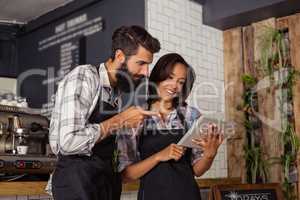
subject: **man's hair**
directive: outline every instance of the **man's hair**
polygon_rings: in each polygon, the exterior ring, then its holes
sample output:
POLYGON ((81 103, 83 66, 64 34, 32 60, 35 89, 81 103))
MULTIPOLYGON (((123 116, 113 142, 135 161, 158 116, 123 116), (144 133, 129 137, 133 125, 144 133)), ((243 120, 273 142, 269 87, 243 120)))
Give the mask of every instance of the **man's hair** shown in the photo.
POLYGON ((143 28, 139 26, 123 26, 115 30, 112 37, 112 52, 111 57, 114 61, 115 55, 115 54, 118 49, 123 51, 124 54, 128 57, 136 54, 139 46, 140 45, 153 54, 158 52, 160 49, 160 43, 157 39, 153 37, 143 28))

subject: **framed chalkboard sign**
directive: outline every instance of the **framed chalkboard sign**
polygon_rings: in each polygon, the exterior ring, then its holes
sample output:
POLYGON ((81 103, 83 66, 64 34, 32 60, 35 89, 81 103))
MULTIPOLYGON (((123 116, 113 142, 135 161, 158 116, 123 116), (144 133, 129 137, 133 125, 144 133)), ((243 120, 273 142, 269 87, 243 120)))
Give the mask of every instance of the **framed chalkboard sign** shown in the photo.
POLYGON ((217 185, 213 187, 213 194, 214 200, 253 200, 251 199, 260 200, 282 200, 283 198, 282 189, 281 191, 280 184, 275 183, 271 183, 273 184, 251 184, 229 185, 217 185))

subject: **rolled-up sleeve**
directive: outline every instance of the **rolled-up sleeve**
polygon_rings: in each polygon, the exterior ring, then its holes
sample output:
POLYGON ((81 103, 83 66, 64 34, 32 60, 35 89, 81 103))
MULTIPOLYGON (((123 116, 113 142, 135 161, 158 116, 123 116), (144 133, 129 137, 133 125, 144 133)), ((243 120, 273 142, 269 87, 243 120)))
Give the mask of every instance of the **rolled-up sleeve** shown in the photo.
POLYGON ((77 71, 76 70, 71 74, 70 74, 60 87, 59 92, 62 97, 61 105, 59 105, 59 121, 57 125, 59 128, 55 129, 59 131, 58 136, 59 134, 58 142, 59 152, 65 155, 74 154, 83 154, 90 155, 93 147, 101 135, 100 130, 100 124, 91 124, 87 122, 89 111, 96 93, 97 91, 97 85, 91 77, 95 76, 92 71, 84 68, 77 71))
POLYGON ((200 160, 202 158, 203 154, 203 150, 199 148, 200 149, 193 148, 192 150, 191 163, 192 165, 196 164, 196 162, 200 160))
POLYGON ((133 136, 129 134, 121 134, 117 136, 117 145, 119 154, 118 158, 119 160, 118 171, 121 172, 128 166, 140 160, 138 149, 138 136, 133 136))

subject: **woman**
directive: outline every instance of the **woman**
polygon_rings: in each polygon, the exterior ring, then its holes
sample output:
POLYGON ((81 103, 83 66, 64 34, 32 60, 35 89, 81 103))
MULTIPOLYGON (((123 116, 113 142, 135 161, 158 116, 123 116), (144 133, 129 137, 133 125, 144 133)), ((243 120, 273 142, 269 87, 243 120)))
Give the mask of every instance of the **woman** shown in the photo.
POLYGON ((167 200, 165 199, 180 200, 184 199, 191 200, 199 200, 200 196, 199 189, 193 176, 200 176, 206 172, 210 167, 219 147, 223 140, 223 136, 219 134, 218 129, 210 124, 207 137, 193 140, 199 147, 199 149, 186 149, 176 144, 191 126, 193 122, 200 116, 199 112, 194 108, 187 106, 184 101, 189 94, 192 88, 195 77, 194 71, 180 55, 173 53, 162 56, 154 67, 149 79, 150 86, 149 89, 149 109, 160 113, 162 118, 152 117, 146 120, 144 126, 137 138, 121 135, 118 140, 119 153, 119 167, 124 181, 130 181, 140 179, 140 187, 138 197, 139 200, 167 200))

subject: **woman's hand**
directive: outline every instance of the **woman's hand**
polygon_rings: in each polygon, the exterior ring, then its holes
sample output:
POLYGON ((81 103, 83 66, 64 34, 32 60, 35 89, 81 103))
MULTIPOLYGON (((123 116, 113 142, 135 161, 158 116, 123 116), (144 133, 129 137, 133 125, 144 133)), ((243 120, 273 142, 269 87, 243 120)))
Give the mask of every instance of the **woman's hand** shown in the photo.
POLYGON ((143 176, 161 162, 168 161, 173 159, 177 161, 184 155, 185 149, 185 148, 175 144, 170 144, 170 145, 162 150, 143 160, 139 162, 134 163, 128 166, 123 170, 122 174, 123 180, 128 180, 130 181, 137 180, 143 176))
POLYGON ((219 147, 222 143, 224 139, 224 136, 220 131, 216 125, 212 124, 211 123, 208 127, 207 134, 205 137, 202 137, 197 139, 193 139, 193 142, 198 145, 199 145, 200 148, 203 149, 203 158, 210 159, 214 159, 214 158, 217 153, 219 147))
POLYGON ((170 144, 170 145, 162 150, 156 154, 156 158, 158 162, 163 162, 168 161, 174 159, 176 161, 177 161, 184 155, 185 149, 184 147, 174 144, 170 144))

